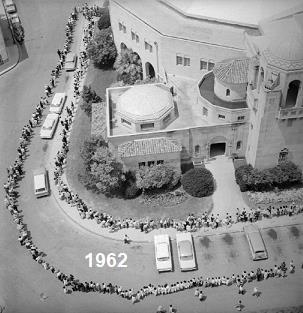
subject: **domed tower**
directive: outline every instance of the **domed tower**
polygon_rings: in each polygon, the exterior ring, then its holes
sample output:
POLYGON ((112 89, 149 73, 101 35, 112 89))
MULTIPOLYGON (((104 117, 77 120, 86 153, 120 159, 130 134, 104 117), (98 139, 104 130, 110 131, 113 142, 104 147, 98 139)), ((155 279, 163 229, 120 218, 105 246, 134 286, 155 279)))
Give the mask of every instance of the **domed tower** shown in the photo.
POLYGON ((279 162, 285 160, 290 160, 297 164, 303 169, 303 87, 303 35, 302 28, 296 29, 287 27, 288 23, 293 24, 293 18, 291 17, 283 21, 283 31, 278 31, 254 40, 252 44, 256 50, 255 56, 251 58, 249 69, 249 83, 247 91, 247 100, 248 104, 251 109, 251 115, 246 155, 247 161, 257 168, 266 168, 274 166, 279 162), (287 29, 293 30, 289 33, 287 29))

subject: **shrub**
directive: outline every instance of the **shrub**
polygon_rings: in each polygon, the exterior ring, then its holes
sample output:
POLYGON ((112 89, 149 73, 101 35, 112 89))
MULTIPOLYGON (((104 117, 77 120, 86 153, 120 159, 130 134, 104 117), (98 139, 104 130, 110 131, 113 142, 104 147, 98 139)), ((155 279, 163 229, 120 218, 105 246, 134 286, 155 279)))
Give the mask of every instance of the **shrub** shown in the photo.
POLYGON ((91 116, 92 108, 92 103, 102 102, 102 98, 96 94, 95 90, 92 90, 90 85, 88 86, 84 85, 83 87, 82 96, 83 101, 80 106, 83 111, 89 116, 91 116))
POLYGON ((181 183, 185 191, 189 194, 195 197, 204 197, 213 194, 215 187, 214 180, 213 176, 211 172, 205 168, 193 168, 185 173, 182 177, 181 179, 181 183))
POLYGON ((161 164, 157 164, 157 165, 142 167, 136 172, 136 181, 137 187, 144 190, 151 189, 158 189, 163 187, 170 188, 174 187, 178 183, 180 179, 180 173, 176 172, 174 168, 168 165, 161 164))
POLYGON ((100 30, 105 29, 111 26, 109 10, 106 6, 105 8, 100 8, 99 12, 100 16, 99 21, 98 19, 97 25, 99 29, 100 30))
POLYGON ((115 61, 117 55, 117 51, 114 43, 113 36, 111 29, 111 26, 107 28, 96 32, 93 39, 88 43, 87 48, 88 57, 94 62, 95 67, 102 68, 108 68, 112 66, 115 61))
POLYGON ((133 182, 129 183, 126 187, 124 191, 124 197, 127 199, 132 199, 138 196, 140 192, 140 189, 137 187, 136 182, 133 182))
POLYGON ((114 67, 118 73, 118 80, 122 80, 124 84, 131 85, 135 84, 136 81, 141 80, 142 80, 143 74, 142 63, 140 58, 138 54, 134 52, 130 49, 123 49, 119 55, 118 55, 116 60, 114 64, 114 67))
POLYGON ((241 166, 235 170, 235 175, 236 181, 240 188, 242 192, 249 190, 254 191, 268 191, 272 190, 277 187, 283 189, 292 186, 301 182, 302 180, 302 171, 298 167, 298 166, 291 162, 282 162, 276 166, 272 168, 261 170, 253 169, 251 165, 247 165, 241 166))

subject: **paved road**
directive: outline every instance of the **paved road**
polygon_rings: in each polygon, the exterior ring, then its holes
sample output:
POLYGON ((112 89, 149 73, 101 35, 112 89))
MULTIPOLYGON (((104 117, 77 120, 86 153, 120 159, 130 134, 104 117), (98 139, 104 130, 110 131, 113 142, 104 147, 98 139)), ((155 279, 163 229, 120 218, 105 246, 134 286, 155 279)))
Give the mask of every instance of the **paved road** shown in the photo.
MULTIPOLYGON (((41 145, 41 139, 35 137, 31 146, 30 155, 26 163, 27 175, 21 185, 22 196, 20 202, 24 212, 24 218, 37 245, 44 248, 48 260, 65 272, 74 274, 82 280, 111 281, 115 283, 136 288, 150 282, 157 283, 172 282, 194 276, 207 276, 212 274, 227 275, 241 268, 255 268, 256 264, 247 258, 248 250, 243 234, 239 233, 232 235, 232 239, 221 236, 202 237, 195 240, 199 270, 190 274, 181 273, 176 262, 174 272, 159 275, 155 270, 153 258, 153 244, 134 244, 122 247, 120 243, 97 237, 77 227, 63 215, 53 197, 36 200, 33 196, 31 171, 41 163, 49 162, 48 155, 51 145, 41 145), (89 268, 84 256, 90 253, 126 252, 128 256, 126 269, 95 268, 89 268)), ((17 233, 6 211, 0 210, 0 248, 1 252, 0 273, 0 301, 5 301, 7 308, 6 312, 75 312, 90 312, 154 312, 159 303, 167 306, 171 303, 178 307, 178 312, 231 312, 234 303, 238 298, 235 288, 207 289, 207 301, 201 304, 193 295, 193 291, 162 297, 150 297, 135 306, 117 297, 100 295, 75 293, 69 296, 63 294, 61 285, 46 271, 33 261, 17 243, 17 233)), ((56 48, 62 46, 64 22, 74 1, 59 1, 35 0, 37 1, 16 2, 28 35, 26 45, 29 57, 22 62, 16 69, 0 79, 0 137, 1 157, 0 164, 1 178, 5 178, 5 169, 11 162, 14 156, 21 127, 24 125, 40 96, 44 83, 48 81, 50 69, 56 62, 56 48)), ((280 306, 285 303, 302 303, 297 290, 302 287, 302 271, 285 279, 263 282, 260 286, 264 296, 255 303, 254 299, 247 294, 243 299, 247 309, 264 308, 271 306, 280 306)), ((272 231, 263 235, 270 248, 271 264, 291 254, 297 263, 301 260, 302 253, 301 239, 303 228, 298 228, 299 237, 292 236, 288 228, 275 230, 277 239, 272 231)), ((174 260, 177 261, 175 245, 173 245, 174 260)), ((69 80, 61 80, 62 85, 69 85, 69 80)))

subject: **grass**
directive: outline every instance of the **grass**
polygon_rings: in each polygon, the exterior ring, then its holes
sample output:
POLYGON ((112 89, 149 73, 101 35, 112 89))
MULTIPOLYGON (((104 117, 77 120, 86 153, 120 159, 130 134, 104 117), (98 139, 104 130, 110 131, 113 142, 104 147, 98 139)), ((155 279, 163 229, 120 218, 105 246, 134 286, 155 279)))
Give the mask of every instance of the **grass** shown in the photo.
MULTIPOLYGON (((94 193, 88 190, 82 185, 78 179, 79 174, 83 173, 84 169, 83 162, 80 155, 80 149, 85 139, 90 137, 91 127, 91 119, 79 108, 74 122, 71 135, 70 148, 67 159, 66 175, 69 183, 73 191, 79 195, 88 205, 100 211, 109 213, 116 217, 128 217, 141 218, 146 217, 155 218, 170 217, 183 219, 190 213, 194 214, 211 211, 213 204, 211 197, 197 198, 189 196, 187 200, 175 206, 166 206, 161 205, 153 206, 143 203, 142 195, 135 199, 127 200, 115 198, 108 198, 101 194, 94 193)), ((116 77, 116 73, 112 70, 104 71, 97 69, 90 65, 85 84, 90 85, 105 101, 105 89, 115 81, 116 77)))

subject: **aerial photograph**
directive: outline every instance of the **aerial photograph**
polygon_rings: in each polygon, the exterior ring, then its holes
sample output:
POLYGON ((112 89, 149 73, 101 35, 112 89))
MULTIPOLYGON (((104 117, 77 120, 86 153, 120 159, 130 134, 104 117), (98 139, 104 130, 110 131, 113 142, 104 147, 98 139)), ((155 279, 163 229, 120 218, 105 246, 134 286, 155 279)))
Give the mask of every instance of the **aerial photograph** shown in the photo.
POLYGON ((303 0, 0 0, 0 199, 0 313, 303 313, 303 0))

